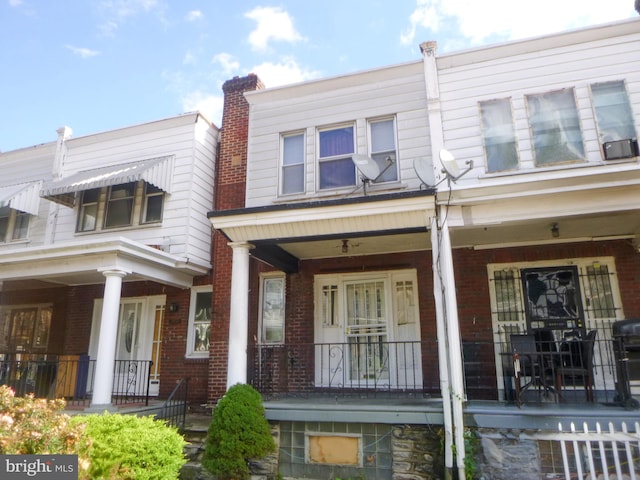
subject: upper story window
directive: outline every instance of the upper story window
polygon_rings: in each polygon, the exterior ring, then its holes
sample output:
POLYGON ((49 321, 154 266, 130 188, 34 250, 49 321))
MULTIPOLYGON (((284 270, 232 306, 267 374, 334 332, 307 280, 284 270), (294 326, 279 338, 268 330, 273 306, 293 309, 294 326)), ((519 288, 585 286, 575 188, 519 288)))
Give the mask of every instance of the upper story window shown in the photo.
POLYGON ((106 212, 104 226, 106 228, 118 227, 131 225, 132 221, 135 188, 136 186, 135 182, 124 184, 111 186, 108 190, 106 206, 106 212))
POLYGON ((526 95, 529 112, 529 118, 535 155, 536 166, 543 166, 585 159, 585 154, 582 136, 575 98, 574 90, 570 88, 536 95, 526 95))
POLYGON ((319 131, 319 189, 324 189, 354 186, 356 182, 356 178, 355 167, 352 160, 352 156, 355 152, 354 129, 353 125, 349 125, 330 129, 324 129, 319 131))
POLYGON ((164 191, 150 184, 141 181, 87 190, 80 192, 78 212, 77 232, 85 232, 131 226, 137 223, 141 224, 145 223, 160 222, 162 217, 164 198, 164 191), (137 217, 140 222, 135 222, 137 217))
POLYGON ((395 131, 394 119, 384 119, 382 120, 373 120, 369 122, 369 127, 371 143, 370 148, 371 157, 375 160, 380 169, 381 175, 377 181, 378 183, 398 180, 398 176, 395 131))
POLYGON ((3 243, 20 240, 25 240, 28 236, 28 231, 30 216, 29 214, 4 206, 6 207, 0 207, 0 242, 3 243))
POLYGON ((592 100, 596 118, 599 138, 601 144, 605 142, 637 138, 631 108, 625 86, 624 81, 614 81, 591 85, 592 100))
POLYGON ((304 182, 304 172, 305 150, 304 146, 305 136, 303 133, 295 133, 282 136, 282 167, 281 190, 282 194, 302 193, 305 191, 304 182))
POLYGON ((510 99, 500 99, 483 102, 480 102, 480 108, 484 146, 486 161, 486 172, 491 173, 515 169, 518 165, 518 153, 511 104, 510 99))

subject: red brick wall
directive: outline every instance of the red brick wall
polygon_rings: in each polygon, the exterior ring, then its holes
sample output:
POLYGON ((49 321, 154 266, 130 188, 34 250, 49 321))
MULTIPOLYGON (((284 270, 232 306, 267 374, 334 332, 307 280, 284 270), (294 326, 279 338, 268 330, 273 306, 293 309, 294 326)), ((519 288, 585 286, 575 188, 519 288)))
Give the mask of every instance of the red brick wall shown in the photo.
MULTIPOLYGON (((250 74, 245 77, 236 77, 223 84, 224 102, 219 152, 217 166, 214 204, 217 211, 240 208, 245 206, 247 148, 248 138, 249 106, 244 96, 245 92, 264 88, 256 75, 250 74)), ((231 287, 232 252, 224 235, 216 232, 213 236, 212 260, 213 264, 213 297, 208 388, 208 400, 213 403, 225 393, 228 352, 228 341, 231 287)))

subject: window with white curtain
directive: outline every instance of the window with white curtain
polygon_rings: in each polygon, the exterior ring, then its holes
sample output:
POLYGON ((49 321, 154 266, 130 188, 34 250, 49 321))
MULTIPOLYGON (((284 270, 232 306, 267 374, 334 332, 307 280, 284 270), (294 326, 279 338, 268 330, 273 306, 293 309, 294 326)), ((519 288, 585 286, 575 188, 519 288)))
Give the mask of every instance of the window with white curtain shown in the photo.
POLYGON ((281 190, 282 194, 286 194, 303 193, 305 189, 304 186, 304 174, 305 170, 304 165, 305 154, 304 141, 305 137, 303 133, 297 133, 295 134, 287 134, 282 137, 282 169, 281 190))
POLYGON ((594 109, 597 123, 599 139, 601 144, 605 142, 637 138, 631 108, 625 86, 624 81, 613 81, 611 82, 600 83, 591 85, 592 99, 594 109))
POLYGON ((355 152, 354 128, 353 124, 345 126, 323 129, 318 132, 319 144, 319 189, 326 189, 354 186, 356 182, 356 177, 355 166, 351 158, 355 152))
POLYGON ((479 103, 480 107, 486 164, 486 172, 491 173, 512 170, 518 167, 518 153, 510 99, 498 99, 479 103))
POLYGON ((535 156, 536 166, 546 166, 566 162, 584 160, 585 154, 580 123, 576 106, 575 94, 572 88, 539 94, 526 96, 529 113, 529 119, 535 156))
POLYGON ((398 176, 395 131, 395 124, 393 119, 384 119, 380 120, 370 120, 369 127, 371 142, 370 150, 371 157, 378 165, 380 169, 381 175, 376 183, 395 181, 398 180, 398 176))

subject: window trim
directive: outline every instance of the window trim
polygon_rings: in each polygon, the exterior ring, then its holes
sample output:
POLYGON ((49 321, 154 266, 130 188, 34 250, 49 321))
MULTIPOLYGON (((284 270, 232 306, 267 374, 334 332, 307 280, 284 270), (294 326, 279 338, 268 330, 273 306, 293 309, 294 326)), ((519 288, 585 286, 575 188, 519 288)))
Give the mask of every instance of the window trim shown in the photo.
POLYGON ((355 187, 358 183, 356 168, 352 161, 353 155, 357 154, 357 126, 355 121, 319 127, 316 128, 316 154, 317 176, 316 187, 319 192, 325 192, 335 190, 349 189, 355 187), (338 130, 351 127, 353 139, 353 152, 346 154, 334 155, 323 157, 320 156, 320 137, 322 132, 338 130), (353 167, 353 183, 337 186, 332 186, 322 187, 322 164, 342 160, 349 159, 353 167))
POLYGON ((0 212, 0 218, 6 218, 7 227, 4 238, 0 238, 0 245, 5 244, 24 242, 29 241, 29 234, 31 226, 31 214, 17 210, 8 206, 0 208, 0 211, 6 209, 6 215, 0 212), (24 236, 18 237, 15 236, 18 230, 16 228, 18 224, 18 217, 25 217, 27 222, 24 236))
MULTIPOLYGON (((392 116, 379 117, 367 119, 368 148, 370 157, 375 160, 375 156, 378 155, 388 153, 388 151, 375 152, 373 149, 373 136, 372 125, 376 123, 391 122, 391 126, 393 137, 394 149, 391 157, 393 161, 393 165, 386 171, 395 170, 395 179, 385 180, 381 179, 375 184, 386 184, 398 182, 400 181, 400 173, 398 163, 398 146, 397 123, 395 115, 392 116)), ((387 165, 378 163, 381 173, 387 165)))
MULTIPOLYGON (((637 139, 637 132, 634 121, 634 114, 627 87, 626 81, 624 80, 613 80, 593 83, 589 85, 589 89, 590 99, 598 137, 598 142, 602 146, 605 142, 632 139, 637 139), (600 125, 598 110, 598 105, 596 105, 596 94, 594 88, 618 84, 621 86, 620 93, 624 95, 626 102, 623 106, 626 110, 625 114, 629 112, 629 123, 627 126, 633 130, 633 135, 627 136, 617 131, 609 138, 604 136, 610 132, 604 132, 604 126, 600 125)), ((619 109, 617 116, 620 116, 619 109)), ((623 105, 618 102, 618 106, 623 105)), ((612 107, 610 103, 607 107, 612 107)))
POLYGON ((306 144, 306 140, 307 136, 304 130, 296 131, 282 133, 280 135, 280 155, 279 178, 279 195, 284 196, 293 196, 303 194, 306 192, 306 144), (285 165, 285 138, 301 136, 303 145, 302 157, 300 162, 291 164, 285 165), (285 180, 285 171, 287 168, 301 166, 302 166, 302 182, 300 191, 290 192, 284 192, 285 180))
POLYGON ((286 325, 286 275, 282 272, 271 272, 260 274, 259 310, 259 336, 258 341, 260 345, 282 345, 285 343, 286 325), (268 280, 278 280, 282 282, 281 300, 282 304, 282 308, 281 329, 282 333, 281 340, 275 341, 267 341, 266 336, 264 313, 265 313, 265 288, 268 280))
MULTIPOLYGON (((196 309, 197 295, 200 293, 209 293, 213 294, 213 285, 204 285, 200 286, 195 286, 191 288, 190 297, 187 338, 185 357, 188 358, 209 358, 209 350, 202 352, 194 351, 195 331, 195 327, 196 323, 195 318, 196 314, 195 309, 196 309)), ((196 322, 199 323, 206 323, 204 322, 196 322)))
MULTIPOLYGON (((160 188, 148 182, 143 181, 142 188, 142 204, 140 210, 140 224, 143 225, 162 222, 164 213, 165 197, 165 192, 160 188), (149 212, 149 199, 154 197, 161 197, 160 214, 160 220, 147 220, 149 212), (149 192, 147 188, 150 186, 158 191, 149 192)), ((135 196, 134 198, 134 213, 135 211, 135 196)))

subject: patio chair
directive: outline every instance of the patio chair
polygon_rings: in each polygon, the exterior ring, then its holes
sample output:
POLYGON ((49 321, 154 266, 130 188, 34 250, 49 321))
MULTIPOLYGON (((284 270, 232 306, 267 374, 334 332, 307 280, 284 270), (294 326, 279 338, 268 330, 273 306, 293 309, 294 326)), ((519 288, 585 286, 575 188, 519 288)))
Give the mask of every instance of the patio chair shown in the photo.
POLYGON ((562 362, 557 366, 555 371, 556 377, 556 389, 560 395, 563 385, 583 385, 585 390, 586 398, 588 402, 594 402, 593 379, 593 363, 595 340, 597 333, 596 329, 588 332, 586 338, 582 340, 574 340, 569 343, 568 354, 564 357, 562 362))
POLYGON ((546 381, 547 369, 543 361, 543 356, 539 351, 536 342, 536 338, 534 334, 512 334, 510 337, 511 351, 513 356, 516 397, 516 401, 521 405, 521 394, 532 386, 546 391, 544 392, 553 391, 553 387, 549 386, 546 381), (528 377, 529 381, 521 385, 521 378, 528 377))

